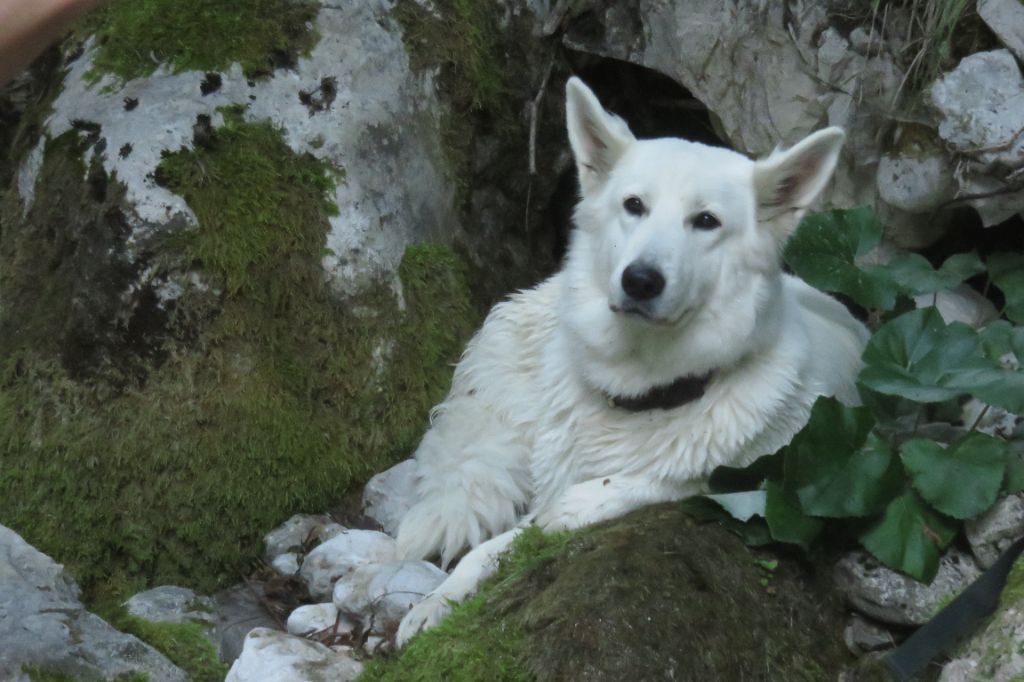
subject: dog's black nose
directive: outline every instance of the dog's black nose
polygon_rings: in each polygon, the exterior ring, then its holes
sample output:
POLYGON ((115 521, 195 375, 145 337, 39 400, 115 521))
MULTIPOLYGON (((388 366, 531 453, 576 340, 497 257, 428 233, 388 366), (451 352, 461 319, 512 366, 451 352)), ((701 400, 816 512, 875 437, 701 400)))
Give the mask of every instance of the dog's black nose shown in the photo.
POLYGON ((621 282, 624 292, 634 300, 642 301, 652 299, 659 295, 665 287, 665 279, 659 270, 645 263, 633 262, 623 272, 621 282))

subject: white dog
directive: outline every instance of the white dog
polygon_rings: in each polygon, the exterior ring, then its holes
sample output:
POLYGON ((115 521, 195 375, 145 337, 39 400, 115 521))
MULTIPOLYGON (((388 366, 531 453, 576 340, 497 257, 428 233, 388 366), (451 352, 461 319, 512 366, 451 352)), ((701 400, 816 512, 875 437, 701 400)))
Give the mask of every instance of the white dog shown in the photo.
POLYGON ((854 383, 867 331, 841 304, 781 271, 780 252, 805 208, 828 183, 845 134, 835 127, 815 133, 792 148, 756 163, 734 152, 676 139, 636 140, 622 120, 606 112, 583 82, 573 77, 567 84, 567 125, 583 191, 566 263, 559 274, 495 307, 459 362, 449 396, 433 411, 432 424, 416 452, 419 474, 416 501, 401 523, 397 545, 407 558, 440 557, 444 565, 471 547, 447 580, 406 616, 398 632, 398 645, 445 616, 451 604, 473 593, 525 522, 550 530, 571 529, 618 516, 642 506, 698 494, 712 469, 720 465, 741 466, 786 444, 805 423, 816 395, 835 395, 849 403, 858 400, 854 383))

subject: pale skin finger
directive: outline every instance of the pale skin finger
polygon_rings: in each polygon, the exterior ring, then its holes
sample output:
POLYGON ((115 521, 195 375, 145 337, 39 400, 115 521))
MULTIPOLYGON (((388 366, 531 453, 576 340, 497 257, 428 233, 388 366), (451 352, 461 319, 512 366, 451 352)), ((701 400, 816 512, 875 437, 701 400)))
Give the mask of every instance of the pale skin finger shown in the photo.
POLYGON ((103 0, 0 0, 0 86, 4 85, 61 36, 76 19, 92 8, 102 4, 103 0))

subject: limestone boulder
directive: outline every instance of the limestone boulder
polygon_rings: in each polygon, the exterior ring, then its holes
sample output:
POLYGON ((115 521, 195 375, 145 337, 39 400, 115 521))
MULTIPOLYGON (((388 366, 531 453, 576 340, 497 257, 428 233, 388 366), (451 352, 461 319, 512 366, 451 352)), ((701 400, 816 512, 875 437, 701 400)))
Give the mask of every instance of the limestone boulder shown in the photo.
POLYGON ((152 682, 187 682, 188 676, 156 650, 134 637, 118 631, 101 618, 89 612, 80 601, 78 586, 64 571, 62 566, 32 547, 11 529, 0 526, 0 679, 25 682, 30 679, 25 670, 83 678, 113 679, 125 675, 147 675, 152 682))

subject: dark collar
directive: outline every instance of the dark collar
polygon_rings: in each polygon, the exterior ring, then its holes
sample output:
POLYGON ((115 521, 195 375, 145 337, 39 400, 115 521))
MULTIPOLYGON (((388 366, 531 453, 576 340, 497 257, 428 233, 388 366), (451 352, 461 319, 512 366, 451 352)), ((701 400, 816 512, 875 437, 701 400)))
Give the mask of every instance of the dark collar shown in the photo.
POLYGON ((655 387, 643 394, 631 397, 621 396, 608 396, 609 401, 613 406, 630 411, 635 412, 657 409, 672 409, 696 400, 702 397, 713 374, 709 372, 701 376, 684 376, 669 384, 655 387))

